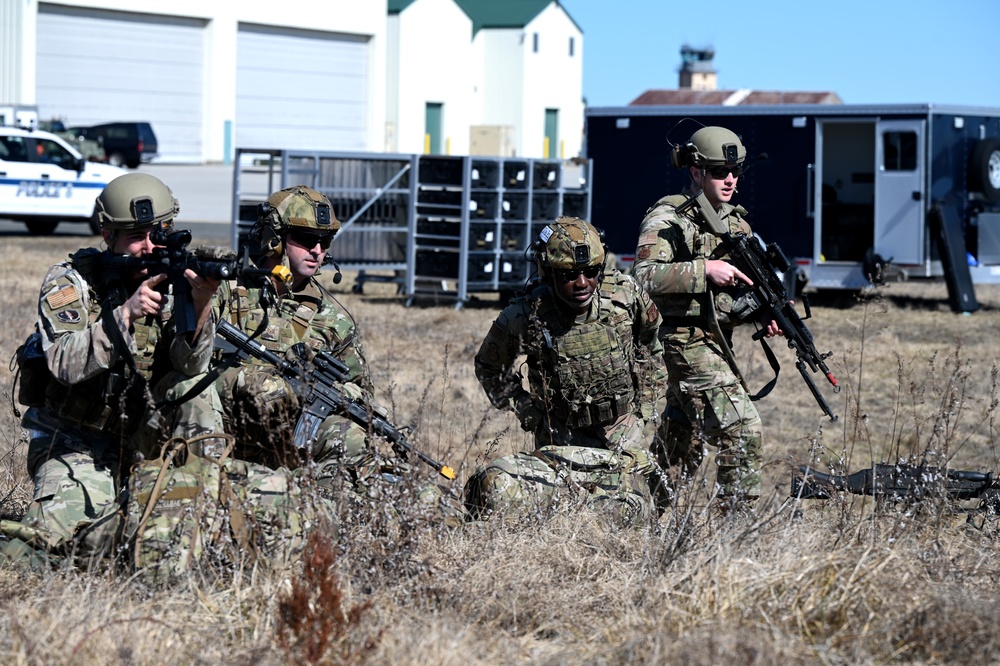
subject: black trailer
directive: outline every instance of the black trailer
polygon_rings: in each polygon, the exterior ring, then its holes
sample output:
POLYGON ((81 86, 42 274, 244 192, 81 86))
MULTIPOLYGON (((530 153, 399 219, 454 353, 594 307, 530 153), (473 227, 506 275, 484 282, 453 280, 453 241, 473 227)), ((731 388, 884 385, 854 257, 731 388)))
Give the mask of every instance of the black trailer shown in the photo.
POLYGON ((1000 109, 923 105, 638 106, 588 109, 586 113, 587 156, 593 160, 592 222, 605 230, 609 248, 627 262, 634 252, 638 227, 647 209, 662 195, 678 193, 688 181, 687 172, 670 166, 669 144, 686 141, 700 125, 723 125, 740 135, 748 151, 749 171, 740 179, 735 200, 749 210, 753 230, 767 242, 777 241, 796 267, 784 277, 789 289, 862 289, 876 266, 884 264, 908 277, 946 277, 952 307, 957 311, 977 310, 973 284, 1000 282, 1000 109))

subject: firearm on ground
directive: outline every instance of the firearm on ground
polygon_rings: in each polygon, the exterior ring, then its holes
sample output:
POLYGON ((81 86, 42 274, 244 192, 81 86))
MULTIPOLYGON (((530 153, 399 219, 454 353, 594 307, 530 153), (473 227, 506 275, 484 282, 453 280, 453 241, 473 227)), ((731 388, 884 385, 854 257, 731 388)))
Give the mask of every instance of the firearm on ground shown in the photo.
POLYGON ((304 363, 294 363, 278 356, 224 319, 217 327, 217 335, 234 347, 239 354, 245 354, 274 366, 296 394, 301 398, 305 406, 295 428, 292 440, 293 446, 305 449, 310 446, 325 418, 334 413, 342 414, 387 440, 404 460, 410 453, 449 480, 456 478, 456 473, 452 468, 415 449, 409 442, 404 432, 387 420, 383 409, 359 391, 350 393, 344 388, 349 380, 349 367, 326 351, 307 351, 302 342, 291 348, 304 363))
POLYGON ((966 471, 900 463, 895 465, 881 464, 851 474, 839 475, 819 472, 808 466, 801 466, 793 473, 790 496, 801 499, 829 499, 839 492, 867 495, 892 501, 912 503, 924 499, 943 496, 953 500, 981 499, 980 509, 1000 514, 1000 489, 991 472, 966 471))
MULTIPOLYGON (((782 332, 789 347, 795 351, 796 366, 817 403, 832 422, 838 420, 807 370, 814 372, 821 371, 837 393, 840 389, 834 376, 825 362, 833 352, 820 353, 815 346, 812 335, 798 314, 776 271, 787 272, 790 264, 778 245, 773 242, 765 249, 757 239, 730 232, 702 192, 698 192, 676 208, 678 215, 693 207, 708 226, 720 239, 732 263, 752 280, 753 284, 741 299, 744 315, 754 313, 763 321, 774 321, 782 332)), ((753 398, 763 397, 770 391, 781 367, 764 339, 765 332, 762 328, 753 335, 753 339, 759 340, 775 374, 774 380, 753 398)), ((812 316, 807 300, 803 298, 806 319, 812 316)))

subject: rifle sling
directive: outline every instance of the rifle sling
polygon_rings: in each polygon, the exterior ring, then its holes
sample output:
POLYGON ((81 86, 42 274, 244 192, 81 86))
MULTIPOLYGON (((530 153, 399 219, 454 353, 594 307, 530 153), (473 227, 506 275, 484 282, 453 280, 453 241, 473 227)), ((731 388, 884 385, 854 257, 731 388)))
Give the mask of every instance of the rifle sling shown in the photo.
POLYGON ((734 355, 720 326, 718 320, 714 300, 713 292, 709 289, 706 300, 709 313, 709 324, 712 334, 716 339, 730 368, 739 380, 741 385, 745 391, 749 392, 746 382, 736 362, 734 355))
MULTIPOLYGON (((168 400, 164 399, 155 403, 154 409, 159 410, 171 408, 184 403, 208 388, 223 372, 231 367, 242 358, 240 354, 232 354, 206 373, 198 382, 180 397, 168 400)), ((253 340, 265 330, 268 324, 268 317, 266 308, 264 308, 264 317, 260 326, 247 340, 253 340)))
MULTIPOLYGON (((717 340, 730 367, 739 380, 744 390, 749 394, 749 390, 745 380, 736 362, 735 357, 724 335, 718 322, 714 301, 709 291, 707 300, 710 313, 709 321, 712 333, 717 340)), ((774 372, 774 377, 756 393, 749 396, 752 401, 757 401, 769 394, 775 386, 780 372, 780 365, 770 347, 762 336, 760 342, 770 366, 774 372)))
POLYGON ((773 389, 776 384, 780 370, 780 366, 771 348, 766 342, 764 338, 760 338, 760 342, 770 366, 774 372, 774 377, 763 387, 755 394, 750 396, 752 401, 756 401, 768 395, 773 389))
POLYGON ((113 316, 113 310, 121 304, 116 305, 115 301, 122 300, 114 298, 110 290, 103 300, 101 308, 101 321, 102 327, 108 336, 117 352, 123 359, 134 374, 138 374, 138 370, 134 359, 122 332, 113 316))
POLYGON ((202 392, 215 382, 221 373, 233 366, 239 358, 239 354, 233 354, 208 371, 199 381, 181 396, 173 399, 166 399, 156 402, 153 407, 157 410, 170 409, 186 402, 202 392))

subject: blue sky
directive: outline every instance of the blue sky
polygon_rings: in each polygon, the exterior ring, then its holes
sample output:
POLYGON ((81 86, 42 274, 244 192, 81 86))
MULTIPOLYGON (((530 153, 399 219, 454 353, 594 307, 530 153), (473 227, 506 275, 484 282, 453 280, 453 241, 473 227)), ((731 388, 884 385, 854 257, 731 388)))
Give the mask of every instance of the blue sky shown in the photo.
POLYGON ((714 47, 720 89, 747 88, 778 91, 834 91, 848 104, 928 103, 1000 107, 1000 0, 748 0, 734 1, 688 0, 559 0, 584 31, 584 95, 591 106, 624 106, 648 88, 676 88, 681 44, 714 47))

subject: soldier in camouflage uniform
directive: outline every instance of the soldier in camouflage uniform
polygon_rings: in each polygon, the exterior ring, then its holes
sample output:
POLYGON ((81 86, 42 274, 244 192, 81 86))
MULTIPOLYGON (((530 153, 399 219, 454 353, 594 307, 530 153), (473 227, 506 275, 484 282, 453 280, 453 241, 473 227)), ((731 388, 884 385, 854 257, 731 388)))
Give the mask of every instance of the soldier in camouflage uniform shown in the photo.
POLYGON ((1 546, 5 558, 43 560, 46 554, 88 556, 106 552, 121 524, 122 467, 130 465, 137 453, 157 455, 157 445, 168 439, 222 431, 221 406, 212 390, 162 409, 151 406, 157 401, 183 397, 209 367, 215 327, 210 303, 219 284, 187 270, 185 276, 192 289, 195 331, 177 335, 165 273, 150 277, 145 270, 125 275, 101 266, 103 255, 144 256, 153 250, 149 233, 159 227, 170 227, 180 208, 170 190, 157 178, 141 173, 123 175, 108 184, 97 200, 97 213, 107 250, 83 249, 49 270, 41 288, 36 332, 18 352, 21 380, 20 401, 29 407, 22 421, 29 433, 28 470, 35 484, 34 500, 21 522, 0 521, 0 532, 8 537, 1 546))
POLYGON ((544 228, 533 248, 540 279, 525 296, 513 299, 493 324, 475 359, 476 375, 494 407, 515 412, 523 430, 534 434, 535 451, 504 457, 477 471, 466 484, 466 504, 472 516, 484 516, 500 508, 556 499, 566 488, 591 493, 596 504, 608 501, 629 522, 643 521, 649 512, 649 478, 656 472, 643 437, 644 422, 653 416, 658 381, 662 381, 658 332, 660 317, 653 302, 632 278, 606 266, 606 251, 599 231, 583 219, 562 217, 544 228), (529 391, 524 389, 515 363, 520 354, 526 354, 529 391))
MULTIPOLYGON (((741 315, 740 283, 751 284, 750 279, 728 261, 719 248, 719 238, 711 233, 691 208, 679 215, 675 209, 697 191, 702 191, 732 233, 752 233, 744 217, 748 211, 731 203, 747 152, 737 135, 722 127, 705 127, 694 133, 689 142, 675 148, 674 165, 688 168, 692 184, 680 194, 661 198, 647 213, 641 225, 633 272, 638 283, 650 293, 664 320, 660 332, 669 379, 667 405, 655 445, 662 465, 685 477, 693 477, 703 458, 706 443, 718 449, 716 456, 718 493, 746 506, 742 501, 759 497, 762 438, 762 423, 732 360, 730 347, 733 328, 754 316, 741 315)), ((780 332, 774 322, 760 322, 769 338, 780 332)), ((657 497, 669 497, 667 491, 657 497)))
MULTIPOLYGON (((308 349, 327 351, 345 363, 350 370, 348 389, 370 394, 372 385, 358 326, 346 308, 316 279, 328 249, 340 225, 326 196, 301 184, 275 193, 259 208, 259 217, 250 234, 258 267, 275 270, 283 265, 292 274, 289 285, 275 277, 264 287, 244 281, 224 283, 218 294, 219 315, 279 356, 290 354, 290 347, 303 342, 308 349)), ((237 436, 237 457, 274 466, 298 467, 304 453, 321 465, 320 478, 346 473, 352 483, 373 472, 374 455, 365 428, 340 415, 331 415, 323 421, 310 451, 302 452, 291 447, 292 434, 303 407, 287 383, 272 366, 252 358, 224 371, 216 384, 223 403, 228 431, 237 436)))

